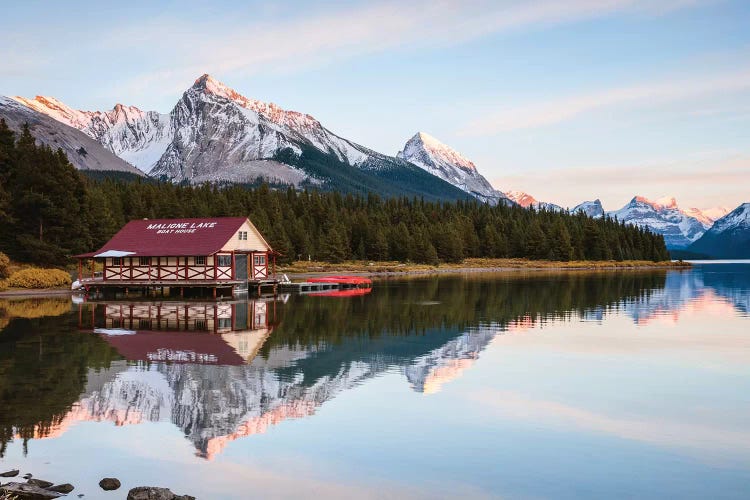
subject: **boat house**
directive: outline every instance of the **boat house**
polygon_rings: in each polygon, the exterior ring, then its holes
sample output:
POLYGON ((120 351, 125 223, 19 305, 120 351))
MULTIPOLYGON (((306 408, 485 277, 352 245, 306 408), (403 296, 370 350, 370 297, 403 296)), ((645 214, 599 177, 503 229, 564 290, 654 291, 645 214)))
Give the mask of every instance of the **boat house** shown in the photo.
POLYGON ((79 261, 79 282, 86 290, 114 288, 119 289, 141 288, 145 290, 178 288, 181 294, 187 289, 212 289, 215 297, 218 290, 234 292, 266 284, 275 284, 275 253, 251 221, 244 217, 220 217, 214 218, 160 219, 135 220, 128 223, 109 241, 97 251, 76 256, 79 261))

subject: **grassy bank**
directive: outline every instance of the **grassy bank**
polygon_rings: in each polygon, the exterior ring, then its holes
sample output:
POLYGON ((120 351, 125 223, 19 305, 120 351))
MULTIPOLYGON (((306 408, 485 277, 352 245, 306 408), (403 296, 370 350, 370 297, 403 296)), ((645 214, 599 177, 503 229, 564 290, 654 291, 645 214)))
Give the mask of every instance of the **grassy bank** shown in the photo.
POLYGON ((691 263, 666 261, 655 262, 651 261, 555 261, 520 259, 497 259, 473 258, 457 263, 445 263, 435 266, 434 265, 393 262, 349 261, 335 264, 326 262, 300 261, 279 268, 279 272, 294 274, 345 272, 350 272, 374 274, 415 274, 452 271, 494 271, 527 270, 582 270, 636 269, 659 268, 689 268, 691 263))

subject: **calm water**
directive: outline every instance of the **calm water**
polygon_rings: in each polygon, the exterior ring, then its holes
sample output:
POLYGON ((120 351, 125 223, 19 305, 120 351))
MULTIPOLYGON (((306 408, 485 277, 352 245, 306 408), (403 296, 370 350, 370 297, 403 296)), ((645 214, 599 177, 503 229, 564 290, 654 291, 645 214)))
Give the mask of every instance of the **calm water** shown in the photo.
POLYGON ((685 498, 748 498, 750 484, 750 263, 698 265, 691 271, 460 276, 379 282, 370 294, 359 296, 283 296, 278 299, 228 303, 117 302, 72 304, 69 299, 0 301, 0 469, 19 468, 51 481, 73 483, 86 498, 119 498, 134 485, 159 485, 202 498, 336 497, 685 498), (96 485, 105 476, 120 477, 124 486, 118 493, 102 493, 96 485))

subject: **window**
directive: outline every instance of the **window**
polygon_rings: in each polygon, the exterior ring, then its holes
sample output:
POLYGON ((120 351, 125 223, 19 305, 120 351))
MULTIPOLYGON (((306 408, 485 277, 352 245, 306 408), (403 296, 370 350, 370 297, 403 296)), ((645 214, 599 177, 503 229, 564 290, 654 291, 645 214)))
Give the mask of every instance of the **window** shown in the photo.
POLYGON ((240 231, 238 234, 239 241, 240 240, 246 241, 248 238, 248 232, 246 231, 240 231))
POLYGON ((150 266, 151 262, 151 258, 149 257, 139 257, 139 266, 143 267, 148 266, 150 266))
POLYGON ((123 261, 122 257, 113 257, 112 260, 112 265, 115 266, 121 266, 123 265, 123 261))
POLYGON ((198 265, 206 265, 206 256, 196 256, 195 259, 195 264, 198 265))
POLYGON ((231 267, 231 256, 229 255, 218 255, 217 258, 217 266, 220 267, 231 267))
POLYGON ((195 327, 195 330, 202 331, 207 331, 208 329, 207 321, 205 319, 201 320, 196 319, 194 323, 195 327))
POLYGON ((257 266, 261 266, 266 264, 266 256, 264 255, 254 255, 254 265, 257 266))

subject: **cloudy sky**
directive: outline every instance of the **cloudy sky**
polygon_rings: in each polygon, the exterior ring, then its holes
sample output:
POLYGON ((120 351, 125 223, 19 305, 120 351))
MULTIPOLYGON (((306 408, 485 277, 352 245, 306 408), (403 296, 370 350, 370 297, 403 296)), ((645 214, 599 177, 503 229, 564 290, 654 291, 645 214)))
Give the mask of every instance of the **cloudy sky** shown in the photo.
POLYGON ((384 153, 394 154, 418 130, 430 133, 470 158, 498 189, 527 191, 539 199, 568 206, 599 196, 607 210, 620 207, 636 194, 654 198, 671 194, 685 207, 735 206, 750 199, 750 2, 743 0, 627 0, 445 1, 297 2, 116 2, 59 2, 27 1, 1 7, 0 95, 52 95, 78 109, 110 109, 117 101, 167 113, 181 94, 201 73, 208 73, 247 96, 311 114, 336 133, 384 153))

